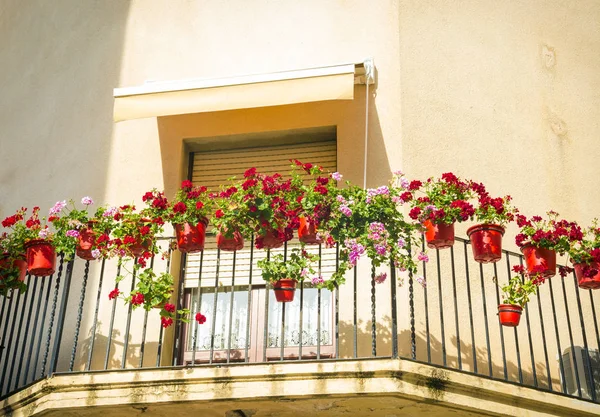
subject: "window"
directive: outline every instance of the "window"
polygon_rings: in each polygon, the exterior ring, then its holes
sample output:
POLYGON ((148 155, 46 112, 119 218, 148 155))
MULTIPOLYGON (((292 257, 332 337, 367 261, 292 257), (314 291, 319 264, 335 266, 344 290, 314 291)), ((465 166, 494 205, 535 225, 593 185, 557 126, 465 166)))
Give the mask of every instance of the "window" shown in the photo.
MULTIPOLYGON (((185 363, 213 361, 248 361, 279 360, 282 353, 282 328, 283 322, 283 355, 288 358, 330 357, 334 355, 335 337, 333 314, 334 298, 330 291, 313 288, 306 282, 297 290, 294 302, 284 305, 275 301, 273 291, 267 291, 255 262, 266 256, 266 251, 253 249, 247 240, 243 249, 235 253, 217 251, 214 236, 209 229, 204 253, 188 255, 185 272, 185 302, 194 315, 198 310, 208 318, 202 326, 191 322, 183 332, 185 363)), ((294 132, 277 132, 247 137, 222 138, 217 145, 208 140, 208 145, 191 153, 191 177, 193 182, 214 190, 233 176, 240 178, 248 167, 256 167, 261 173, 290 172, 290 158, 318 164, 333 172, 337 166, 336 133, 335 126, 294 132)), ((307 249, 312 252, 321 254, 321 272, 328 275, 335 270, 335 250, 314 246, 307 249)), ((287 243, 287 250, 300 245, 296 238, 287 243)), ((286 249, 280 248, 271 253, 279 253, 286 249)))

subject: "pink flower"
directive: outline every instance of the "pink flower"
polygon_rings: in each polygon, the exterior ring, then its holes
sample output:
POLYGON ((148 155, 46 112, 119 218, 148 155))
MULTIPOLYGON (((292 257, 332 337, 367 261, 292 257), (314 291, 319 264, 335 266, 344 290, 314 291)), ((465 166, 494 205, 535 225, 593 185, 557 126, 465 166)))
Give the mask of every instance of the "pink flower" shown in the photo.
POLYGON ((65 233, 67 237, 73 237, 75 238, 79 237, 79 232, 77 230, 73 229, 69 230, 65 233))
POLYGON ((331 178, 335 180, 336 181, 341 181, 343 176, 339 172, 335 172, 331 174, 331 178))
POLYGON ((343 214, 348 217, 351 217, 353 213, 352 214, 352 210, 348 207, 344 205, 342 205, 341 207, 340 205, 339 211, 343 214))
POLYGON ((375 282, 379 284, 384 283, 387 278, 387 273, 383 272, 379 274, 377 274, 374 278, 375 282))
POLYGON ((426 288, 426 282, 424 277, 419 275, 420 276, 416 276, 415 279, 423 288, 426 288))
POLYGON ((429 259, 428 255, 423 252, 420 252, 418 255, 418 261, 427 262, 429 261, 429 259))
POLYGON ((60 201, 56 202, 54 206, 49 210, 49 214, 52 215, 54 215, 60 213, 67 205, 66 200, 62 200, 64 201, 60 201))
POLYGON ((93 201, 91 197, 87 196, 86 196, 82 198, 81 201, 82 204, 88 206, 93 204, 93 201))
POLYGON ((317 277, 313 277, 311 281, 313 285, 318 285, 324 283, 324 280, 322 276, 315 276, 317 277))

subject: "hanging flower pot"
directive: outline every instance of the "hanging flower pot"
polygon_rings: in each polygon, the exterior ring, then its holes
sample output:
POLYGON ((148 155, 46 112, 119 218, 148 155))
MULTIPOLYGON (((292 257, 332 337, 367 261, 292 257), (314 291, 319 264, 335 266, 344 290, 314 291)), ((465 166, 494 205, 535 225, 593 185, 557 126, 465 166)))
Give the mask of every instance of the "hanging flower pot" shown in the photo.
POLYGON ((7 256, 0 256, 0 288, 2 285, 1 283, 4 278, 2 272, 9 269, 18 268, 19 272, 18 281, 24 282, 26 276, 27 268, 27 262, 23 259, 12 259, 7 256))
POLYGON ((274 249, 283 246, 284 242, 281 231, 269 230, 263 235, 259 236, 262 241, 262 248, 267 249, 274 249))
POLYGON ((48 276, 54 274, 56 267, 56 253, 52 243, 43 239, 37 239, 26 242, 25 244, 27 260, 27 268, 30 274, 36 276, 48 276))
POLYGON ((217 247, 221 250, 226 251, 235 251, 243 249, 244 245, 243 237, 240 232, 236 230, 230 238, 226 237, 222 232, 218 232, 216 238, 217 243, 217 247))
POLYGON ((177 245, 179 250, 184 253, 193 253, 200 252, 204 249, 206 228, 209 221, 205 218, 201 219, 195 226, 189 223, 179 224, 175 225, 177 240, 177 245))
POLYGON ((87 228, 82 228, 79 232, 78 243, 76 249, 76 254, 82 259, 86 260, 91 261, 95 259, 93 255, 92 256, 92 251, 96 243, 96 236, 90 224, 87 228))
POLYGON ((304 243, 309 245, 320 244, 322 240, 317 233, 317 225, 311 222, 305 217, 299 218, 300 224, 298 231, 298 237, 300 241, 304 243))
POLYGON ((600 289, 600 264, 593 262, 588 264, 575 264, 574 267, 576 276, 578 280, 578 284, 580 288, 585 289, 600 289))
POLYGON ((451 247, 454 243, 454 224, 449 225, 444 223, 433 223, 429 220, 425 220, 424 224, 426 228, 426 232, 425 235, 428 248, 438 249, 442 249, 451 247))
POLYGON ((470 239, 474 257, 475 260, 480 263, 495 263, 501 259, 502 251, 502 238, 505 231, 504 227, 493 224, 481 224, 470 227, 467 231, 467 235, 470 239))
POLYGON ((553 277, 556 273, 556 252, 548 249, 536 247, 530 244, 527 244, 521 247, 521 251, 525 258, 526 267, 529 274, 540 274, 545 278, 553 277))
POLYGON ((279 302, 292 302, 294 298, 294 295, 296 287, 296 281, 292 279, 283 279, 276 281, 273 285, 273 289, 275 293, 276 300, 279 302))
POLYGON ((150 247, 152 245, 152 241, 149 239, 141 240, 139 237, 136 243, 132 244, 129 246, 129 250, 132 256, 135 257, 139 257, 143 255, 150 247))
POLYGON ((502 304, 498 306, 500 323, 504 326, 511 327, 515 327, 519 324, 523 308, 518 305, 502 304))

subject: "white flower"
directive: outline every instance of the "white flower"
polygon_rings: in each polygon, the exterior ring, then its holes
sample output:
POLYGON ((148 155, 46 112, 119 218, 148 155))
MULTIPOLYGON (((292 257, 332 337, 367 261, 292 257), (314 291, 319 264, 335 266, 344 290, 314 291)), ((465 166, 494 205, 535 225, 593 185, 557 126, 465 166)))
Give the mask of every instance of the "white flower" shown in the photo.
POLYGON ((336 181, 341 181, 343 177, 339 172, 335 172, 331 174, 332 179, 334 179, 336 181))

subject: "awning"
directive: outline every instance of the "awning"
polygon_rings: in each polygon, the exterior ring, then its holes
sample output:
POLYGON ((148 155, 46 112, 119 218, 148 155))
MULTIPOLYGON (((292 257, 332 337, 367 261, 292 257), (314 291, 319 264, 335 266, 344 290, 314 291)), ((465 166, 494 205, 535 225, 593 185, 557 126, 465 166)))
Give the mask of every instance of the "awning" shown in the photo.
POLYGON ((350 100, 354 98, 354 84, 365 84, 365 65, 369 68, 370 60, 364 63, 350 64, 265 74, 216 79, 190 80, 159 82, 149 82, 139 86, 114 89, 115 104, 114 109, 114 118, 116 122, 125 120, 161 116, 251 108, 330 100, 350 100))

